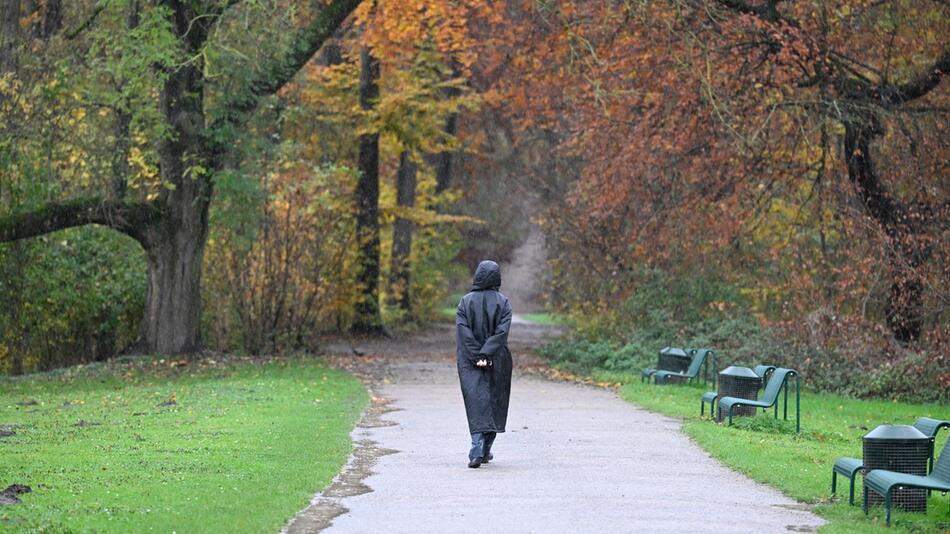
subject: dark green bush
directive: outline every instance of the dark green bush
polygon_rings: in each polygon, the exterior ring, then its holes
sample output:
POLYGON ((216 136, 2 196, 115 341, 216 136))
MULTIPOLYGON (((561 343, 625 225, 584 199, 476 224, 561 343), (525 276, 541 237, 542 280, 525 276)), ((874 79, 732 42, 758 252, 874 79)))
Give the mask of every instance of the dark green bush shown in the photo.
POLYGON ((576 373, 600 371, 637 375, 642 368, 655 366, 658 350, 666 346, 713 348, 717 355, 717 370, 730 365, 752 366, 763 363, 794 368, 801 373, 804 386, 810 390, 836 393, 861 398, 880 398, 921 402, 950 402, 950 358, 938 352, 915 353, 872 336, 858 334, 868 330, 867 326, 834 321, 837 331, 825 337, 823 344, 794 332, 764 326, 749 310, 748 303, 736 290, 720 280, 699 276, 675 278, 661 273, 650 273, 645 284, 616 311, 583 319, 573 338, 558 340, 541 351, 555 366, 576 373))
POLYGON ((586 373, 592 370, 603 368, 608 359, 612 357, 615 352, 615 346, 607 341, 594 341, 580 339, 576 340, 561 340, 555 341, 541 348, 539 352, 559 368, 572 373, 586 373))
POLYGON ((97 227, 82 227, 63 231, 39 238, 0 246, 0 372, 20 373, 107 359, 132 344, 138 337, 146 289, 146 270, 144 254, 139 245, 129 238, 112 231, 97 227))
POLYGON ((861 382, 865 387, 863 396, 891 398, 898 401, 917 402, 950 402, 950 384, 946 383, 950 377, 950 357, 942 354, 932 353, 930 354, 913 354, 894 363, 888 363, 874 370, 861 382))

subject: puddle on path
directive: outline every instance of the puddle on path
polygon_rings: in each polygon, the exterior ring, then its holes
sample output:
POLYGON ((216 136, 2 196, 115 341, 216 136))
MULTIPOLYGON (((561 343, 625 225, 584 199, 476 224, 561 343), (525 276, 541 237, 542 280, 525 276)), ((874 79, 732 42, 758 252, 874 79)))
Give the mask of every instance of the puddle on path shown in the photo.
POLYGON ((818 531, 816 527, 808 525, 787 525, 786 530, 793 532, 798 532, 813 533, 818 531))
POLYGON ((809 512, 813 512, 813 506, 805 503, 796 503, 794 504, 771 504, 772 507, 780 508, 797 511, 809 512))
MULTIPOLYGON (((806 512, 810 513, 814 511, 811 505, 803 503, 796 503, 794 504, 771 504, 772 507, 795 511, 806 512)), ((809 525, 786 525, 786 530, 792 532, 803 532, 808 533, 817 532, 817 527, 809 525)))
MULTIPOLYGON (((363 482, 372 472, 372 468, 380 457, 396 453, 400 451, 378 447, 375 441, 367 439, 354 440, 354 450, 342 471, 324 491, 314 497, 309 506, 297 514, 281 532, 288 534, 315 533, 328 528, 336 517, 348 511, 341 499, 371 492, 371 488, 363 482)), ((390 406, 391 400, 373 395, 371 406, 365 411, 357 425, 357 429, 369 429, 396 425, 397 423, 383 419, 384 414, 400 410, 390 406)))

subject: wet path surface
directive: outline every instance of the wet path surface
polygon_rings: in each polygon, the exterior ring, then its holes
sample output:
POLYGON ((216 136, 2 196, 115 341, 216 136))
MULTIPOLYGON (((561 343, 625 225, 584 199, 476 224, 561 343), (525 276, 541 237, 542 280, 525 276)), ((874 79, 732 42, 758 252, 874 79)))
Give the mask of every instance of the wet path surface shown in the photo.
MULTIPOLYGON (((451 330, 448 326, 416 342, 413 356, 391 354, 365 372, 375 377, 375 403, 353 435, 357 445, 353 460, 335 484, 314 500, 314 505, 290 524, 289 532, 471 532, 478 531, 519 532, 781 532, 814 530, 822 521, 795 502, 720 465, 678 431, 679 422, 641 410, 619 399, 613 391, 515 374, 507 432, 498 436, 494 449, 495 461, 478 469, 466 468, 469 437, 451 352, 451 330)), ((545 333, 523 324, 512 331, 513 352, 517 355, 545 333)))

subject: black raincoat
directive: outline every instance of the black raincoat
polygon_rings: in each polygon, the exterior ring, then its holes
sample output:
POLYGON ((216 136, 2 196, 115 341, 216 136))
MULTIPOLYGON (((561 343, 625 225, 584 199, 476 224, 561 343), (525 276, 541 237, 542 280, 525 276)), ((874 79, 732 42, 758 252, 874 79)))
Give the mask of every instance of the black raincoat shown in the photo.
POLYGON ((512 357, 507 345, 512 313, 509 299, 499 292, 501 277, 499 266, 494 261, 484 261, 479 264, 475 274, 471 292, 462 297, 457 309, 457 365, 470 433, 487 432, 504 432, 507 418, 512 374, 512 357), (481 359, 487 359, 491 364, 483 369, 474 364, 481 359))

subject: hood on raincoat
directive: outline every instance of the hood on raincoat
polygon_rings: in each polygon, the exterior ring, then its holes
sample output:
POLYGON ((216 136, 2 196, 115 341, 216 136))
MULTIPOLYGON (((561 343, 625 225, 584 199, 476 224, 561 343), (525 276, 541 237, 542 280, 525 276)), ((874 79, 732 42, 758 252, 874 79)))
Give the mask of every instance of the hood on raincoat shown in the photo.
POLYGON ((495 262, 490 260, 486 260, 479 263, 474 276, 472 287, 472 291, 491 290, 498 290, 501 285, 501 274, 499 265, 495 262))

